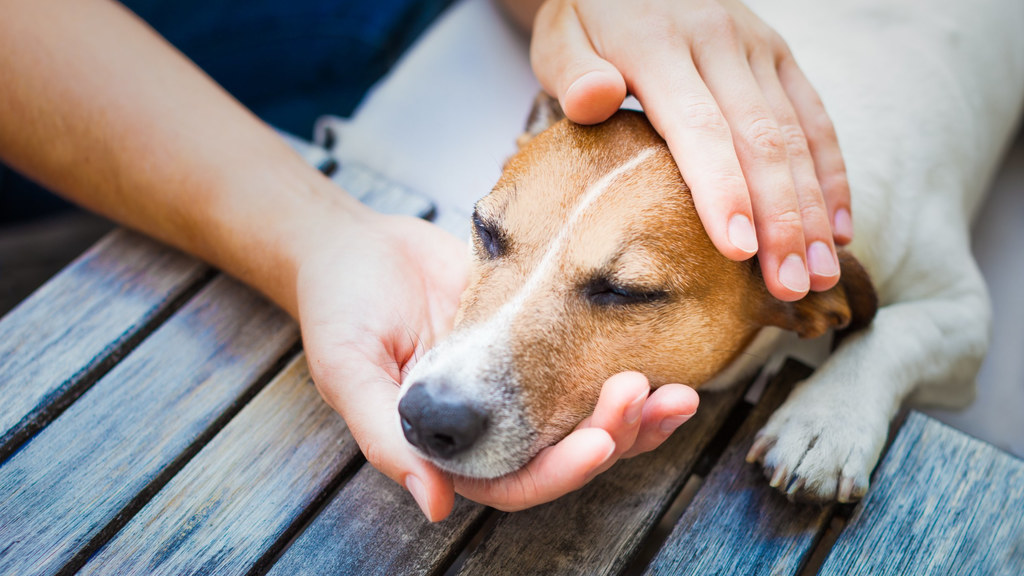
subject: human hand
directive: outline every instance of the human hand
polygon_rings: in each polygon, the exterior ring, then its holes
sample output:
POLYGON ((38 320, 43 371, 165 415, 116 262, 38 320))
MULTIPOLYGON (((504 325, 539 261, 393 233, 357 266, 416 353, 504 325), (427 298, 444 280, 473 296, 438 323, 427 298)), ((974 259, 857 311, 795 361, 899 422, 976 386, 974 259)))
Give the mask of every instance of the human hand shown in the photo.
POLYGON ((297 292, 299 317, 310 371, 322 396, 344 419, 372 466, 408 489, 430 521, 439 521, 451 513, 455 490, 473 500, 505 510, 517 510, 546 502, 579 488, 618 459, 654 449, 695 412, 698 400, 694 390, 680 385, 663 386, 651 394, 646 378, 636 373, 619 374, 606 382, 594 413, 563 441, 544 450, 521 470, 496 480, 454 479, 417 455, 405 440, 396 420, 399 385, 414 361, 449 331, 466 280, 467 250, 463 244, 436 227, 415 219, 373 215, 369 224, 353 226, 336 234, 337 240, 319 243, 300 268, 297 292))
POLYGON ((693 388, 677 384, 664 385, 651 392, 647 378, 637 372, 624 372, 611 377, 604 384, 594 412, 577 426, 575 430, 555 445, 545 448, 520 470, 499 478, 486 480, 466 478, 455 478, 456 491, 466 497, 504 511, 517 511, 551 501, 580 488, 621 459, 628 458, 657 448, 679 427, 694 415, 700 401, 693 388))
POLYGON ((852 240, 849 185, 834 128, 818 96, 797 65, 784 40, 741 3, 734 0, 665 0, 635 3, 612 0, 546 0, 535 17, 530 55, 535 73, 546 90, 557 97, 570 120, 585 124, 603 121, 617 110, 628 91, 637 97, 654 127, 665 139, 693 195, 695 206, 713 243, 727 257, 741 261, 757 253, 767 288, 778 299, 791 301, 835 285, 840 277, 835 245, 852 240))

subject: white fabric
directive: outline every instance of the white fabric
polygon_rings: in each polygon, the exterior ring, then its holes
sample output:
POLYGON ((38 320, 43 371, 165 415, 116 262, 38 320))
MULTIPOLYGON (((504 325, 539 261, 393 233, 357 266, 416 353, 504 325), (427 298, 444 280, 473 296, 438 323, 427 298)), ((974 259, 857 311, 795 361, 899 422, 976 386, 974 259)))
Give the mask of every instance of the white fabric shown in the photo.
POLYGON ((441 217, 447 217, 452 208, 464 216, 470 214, 475 201, 488 193, 498 178, 505 160, 515 151, 515 138, 522 132, 533 99, 540 88, 529 65, 527 38, 506 21, 491 0, 462 0, 453 5, 412 48, 389 75, 376 86, 348 122, 332 121, 342 134, 336 149, 338 157, 358 161, 437 201, 441 217))

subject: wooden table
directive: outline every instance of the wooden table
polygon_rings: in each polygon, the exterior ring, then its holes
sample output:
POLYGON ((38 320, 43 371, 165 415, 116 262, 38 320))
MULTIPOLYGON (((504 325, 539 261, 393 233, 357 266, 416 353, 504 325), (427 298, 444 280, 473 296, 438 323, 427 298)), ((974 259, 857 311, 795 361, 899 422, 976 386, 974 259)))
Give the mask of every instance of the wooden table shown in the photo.
POLYGON ((868 497, 857 507, 820 507, 792 504, 768 487, 759 469, 742 461, 754 433, 807 369, 789 363, 753 407, 745 401, 743 389, 703 397, 699 415, 656 452, 620 464, 587 487, 556 502, 520 513, 503 514, 460 499, 448 521, 427 524, 410 496, 366 463, 342 420, 320 400, 307 372, 296 325, 283 313, 235 281, 194 260, 134 233, 120 230, 108 236, 0 321, 0 574, 274 574, 687 574, 1024 574, 1024 462, 914 412, 906 417, 875 476, 868 497))

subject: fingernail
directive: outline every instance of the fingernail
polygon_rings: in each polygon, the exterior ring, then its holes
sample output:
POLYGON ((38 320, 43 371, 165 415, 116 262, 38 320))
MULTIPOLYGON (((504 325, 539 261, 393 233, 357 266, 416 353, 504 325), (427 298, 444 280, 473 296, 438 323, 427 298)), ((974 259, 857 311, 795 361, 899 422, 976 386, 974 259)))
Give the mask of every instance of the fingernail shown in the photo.
POLYGON ((809 291, 810 282, 806 267, 801 257, 795 254, 791 254, 785 258, 779 268, 779 282, 793 292, 802 293, 809 291))
POLYGON ((807 256, 809 268, 812 274, 825 277, 830 277, 839 274, 839 266, 830 248, 823 241, 817 241, 812 243, 808 250, 807 256))
POLYGON ((853 238, 853 227, 851 213, 846 208, 840 208, 834 213, 833 231, 834 235, 847 239, 848 240, 853 238))
POLYGON ((673 432, 684 423, 693 415, 676 415, 674 416, 670 416, 663 419, 660 425, 660 430, 665 434, 670 434, 673 432))
POLYGON ((643 405, 647 398, 647 392, 639 396, 630 403, 624 412, 623 418, 626 424, 629 425, 635 424, 640 418, 642 414, 643 405))
POLYGON ((735 214, 730 220, 728 226, 728 237, 730 242, 737 248, 744 252, 751 254, 756 253, 758 247, 755 230, 749 218, 742 214, 735 214))
POLYGON ((406 489, 410 492, 416 502, 427 519, 432 522, 433 520, 430 515, 427 497, 425 488, 421 481, 414 475, 408 475, 405 480, 406 489))

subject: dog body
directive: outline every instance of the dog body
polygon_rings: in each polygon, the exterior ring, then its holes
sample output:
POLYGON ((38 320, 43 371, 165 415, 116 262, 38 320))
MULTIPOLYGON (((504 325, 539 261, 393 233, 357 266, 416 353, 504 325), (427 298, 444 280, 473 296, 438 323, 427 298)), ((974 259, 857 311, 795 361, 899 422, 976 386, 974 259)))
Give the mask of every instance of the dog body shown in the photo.
POLYGON ((774 2, 751 6, 786 38, 807 75, 819 91, 836 126, 851 182, 856 235, 842 261, 841 285, 788 305, 769 296, 754 264, 729 262, 714 249, 695 213, 690 196, 662 140, 639 114, 622 112, 598 127, 579 127, 563 121, 527 141, 509 163, 493 192, 478 203, 474 221, 474 269, 452 335, 421 358, 404 380, 400 406, 402 426, 411 443, 442 468, 468 476, 495 477, 519 468, 543 447, 559 440, 593 409, 603 380, 620 370, 641 370, 655 386, 673 381, 707 389, 733 383, 766 357, 780 328, 811 338, 838 328, 857 328, 767 422, 748 457, 763 463, 773 485, 799 498, 848 501, 862 496, 886 438, 889 422, 905 398, 941 405, 961 405, 972 397, 974 378, 986 348, 990 313, 985 288, 969 249, 969 224, 1019 113, 1024 87, 1024 48, 1017 24, 1024 21, 1024 7, 1014 0, 936 5, 850 1, 837 3, 774 2))

